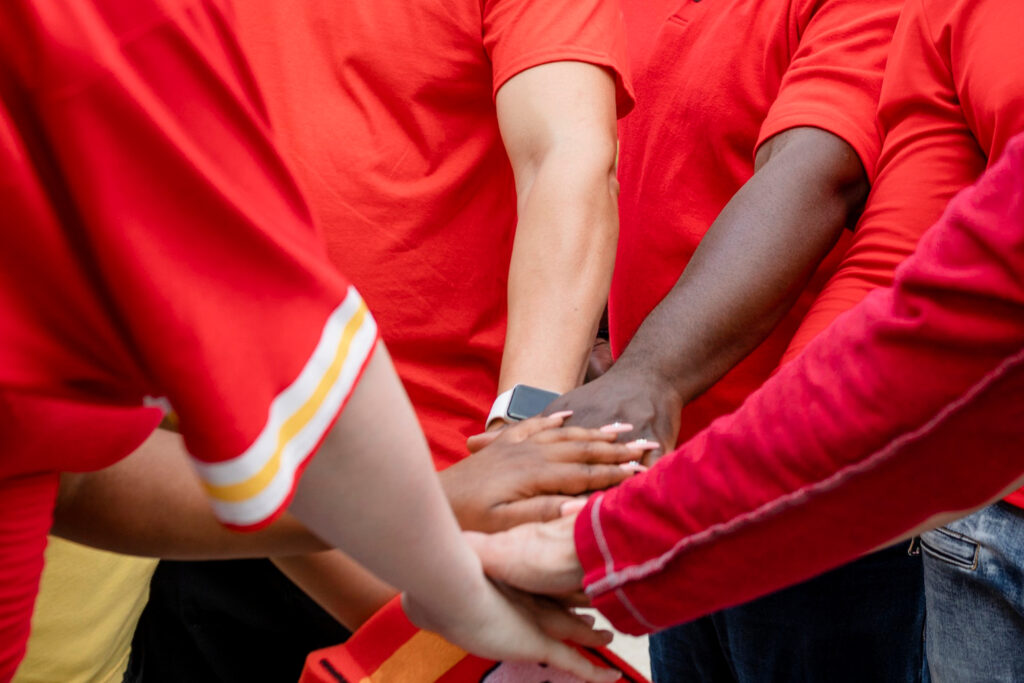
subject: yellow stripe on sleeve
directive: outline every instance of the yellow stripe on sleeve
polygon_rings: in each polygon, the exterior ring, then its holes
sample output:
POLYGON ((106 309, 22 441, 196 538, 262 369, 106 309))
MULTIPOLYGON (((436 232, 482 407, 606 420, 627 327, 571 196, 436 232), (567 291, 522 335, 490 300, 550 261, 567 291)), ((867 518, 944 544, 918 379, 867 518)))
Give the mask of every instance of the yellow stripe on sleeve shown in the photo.
POLYGON ((233 484, 217 485, 204 482, 204 486, 209 495, 216 500, 231 503, 239 502, 255 497, 271 483, 280 470, 282 453, 288 444, 309 422, 319 409, 325 398, 338 379, 349 353, 352 340, 364 323, 368 312, 364 301, 359 306, 345 326, 332 361, 309 398, 283 423, 279 429, 273 454, 260 470, 247 479, 233 484))

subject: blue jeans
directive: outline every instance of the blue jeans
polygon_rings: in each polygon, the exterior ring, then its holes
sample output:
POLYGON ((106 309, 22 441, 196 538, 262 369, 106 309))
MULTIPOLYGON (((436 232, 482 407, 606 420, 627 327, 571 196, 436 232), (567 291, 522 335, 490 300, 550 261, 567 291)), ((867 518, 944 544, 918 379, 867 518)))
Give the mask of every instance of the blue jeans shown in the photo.
POLYGON ((924 558, 927 610, 926 628, 927 658, 933 681, 939 683, 1024 681, 1024 511, 1005 503, 998 503, 941 528, 922 534, 921 542, 924 558))
POLYGON ((875 683, 917 683, 922 680, 924 608, 923 579, 920 557, 908 555, 908 543, 900 543, 803 583, 756 600, 652 635, 650 645, 654 683, 766 683, 783 681, 787 683, 875 683))

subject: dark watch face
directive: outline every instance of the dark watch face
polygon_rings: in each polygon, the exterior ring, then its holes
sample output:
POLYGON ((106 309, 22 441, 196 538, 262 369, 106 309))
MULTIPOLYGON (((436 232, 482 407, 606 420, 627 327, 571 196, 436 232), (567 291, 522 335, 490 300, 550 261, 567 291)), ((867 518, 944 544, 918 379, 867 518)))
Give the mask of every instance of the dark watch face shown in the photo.
POLYGON ((540 414, 554 400, 559 397, 559 394, 525 385, 517 385, 513 390, 508 409, 508 417, 517 420, 523 420, 540 414))

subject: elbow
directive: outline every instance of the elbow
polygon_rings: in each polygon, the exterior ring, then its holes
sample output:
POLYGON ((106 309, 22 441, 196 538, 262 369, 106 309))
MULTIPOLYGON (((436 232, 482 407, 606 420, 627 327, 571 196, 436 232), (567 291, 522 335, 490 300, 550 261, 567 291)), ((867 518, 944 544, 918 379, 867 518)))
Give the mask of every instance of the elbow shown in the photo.
POLYGON ((823 206, 833 207, 841 216, 845 225, 852 228, 863 209, 870 187, 866 171, 858 153, 851 145, 837 135, 821 129, 809 127, 786 130, 766 141, 758 151, 755 163, 755 170, 777 164, 803 179, 809 186, 820 188, 819 200, 823 206))
POLYGON ((613 132, 606 135, 577 131, 552 141, 543 149, 531 157, 530 161, 515 168, 517 191, 521 205, 538 185, 556 187, 566 202, 578 201, 594 202, 597 198, 617 202, 619 187, 616 175, 617 153, 617 140, 613 132))
POLYGON ((865 169, 856 154, 849 148, 849 153, 853 155, 853 159, 845 159, 842 164, 837 166, 828 184, 831 189, 831 193, 838 205, 845 218, 844 223, 846 228, 853 229, 863 211, 870 188, 865 169))

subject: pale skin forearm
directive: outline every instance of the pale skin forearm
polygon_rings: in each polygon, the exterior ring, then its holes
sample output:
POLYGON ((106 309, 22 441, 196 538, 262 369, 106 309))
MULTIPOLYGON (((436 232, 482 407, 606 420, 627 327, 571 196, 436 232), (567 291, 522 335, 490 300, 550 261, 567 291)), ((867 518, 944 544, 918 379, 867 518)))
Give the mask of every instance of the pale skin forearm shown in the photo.
POLYGON ((508 325, 499 382, 499 392, 519 382, 562 393, 580 384, 610 284, 618 229, 617 210, 617 184, 614 177, 616 147, 614 83, 610 74, 600 67, 573 61, 538 66, 514 77, 498 91, 497 106, 502 133, 516 177, 519 216, 508 281, 508 325))
POLYGON ((466 602, 467 596, 483 589, 479 563, 461 537, 459 529, 432 468, 427 447, 411 407, 385 351, 380 346, 370 362, 349 404, 308 466, 289 510, 333 547, 341 548, 386 582, 409 592, 418 600, 441 613, 466 602))
MULTIPOLYGON (((293 504, 314 522, 323 535, 339 546, 350 541, 371 562, 382 565, 390 561, 396 583, 413 585, 430 594, 430 576, 451 576, 453 580, 437 584, 437 596, 450 594, 454 605, 459 591, 455 577, 462 576, 469 586, 481 581, 476 560, 461 538, 454 517, 443 496, 411 408, 383 349, 377 351, 349 404, 305 474, 293 504), (403 563, 391 555, 407 556, 403 563)), ((71 540, 114 551, 176 559, 220 559, 315 552, 329 547, 294 517, 287 514, 262 532, 239 533, 223 528, 214 516, 179 436, 159 429, 136 452, 116 465, 96 473, 65 476, 56 511, 53 532, 71 540)), ((334 558, 284 561, 285 566, 308 578, 316 565, 342 568, 342 576, 329 580, 347 596, 384 596, 384 585, 338 552, 334 558)))

